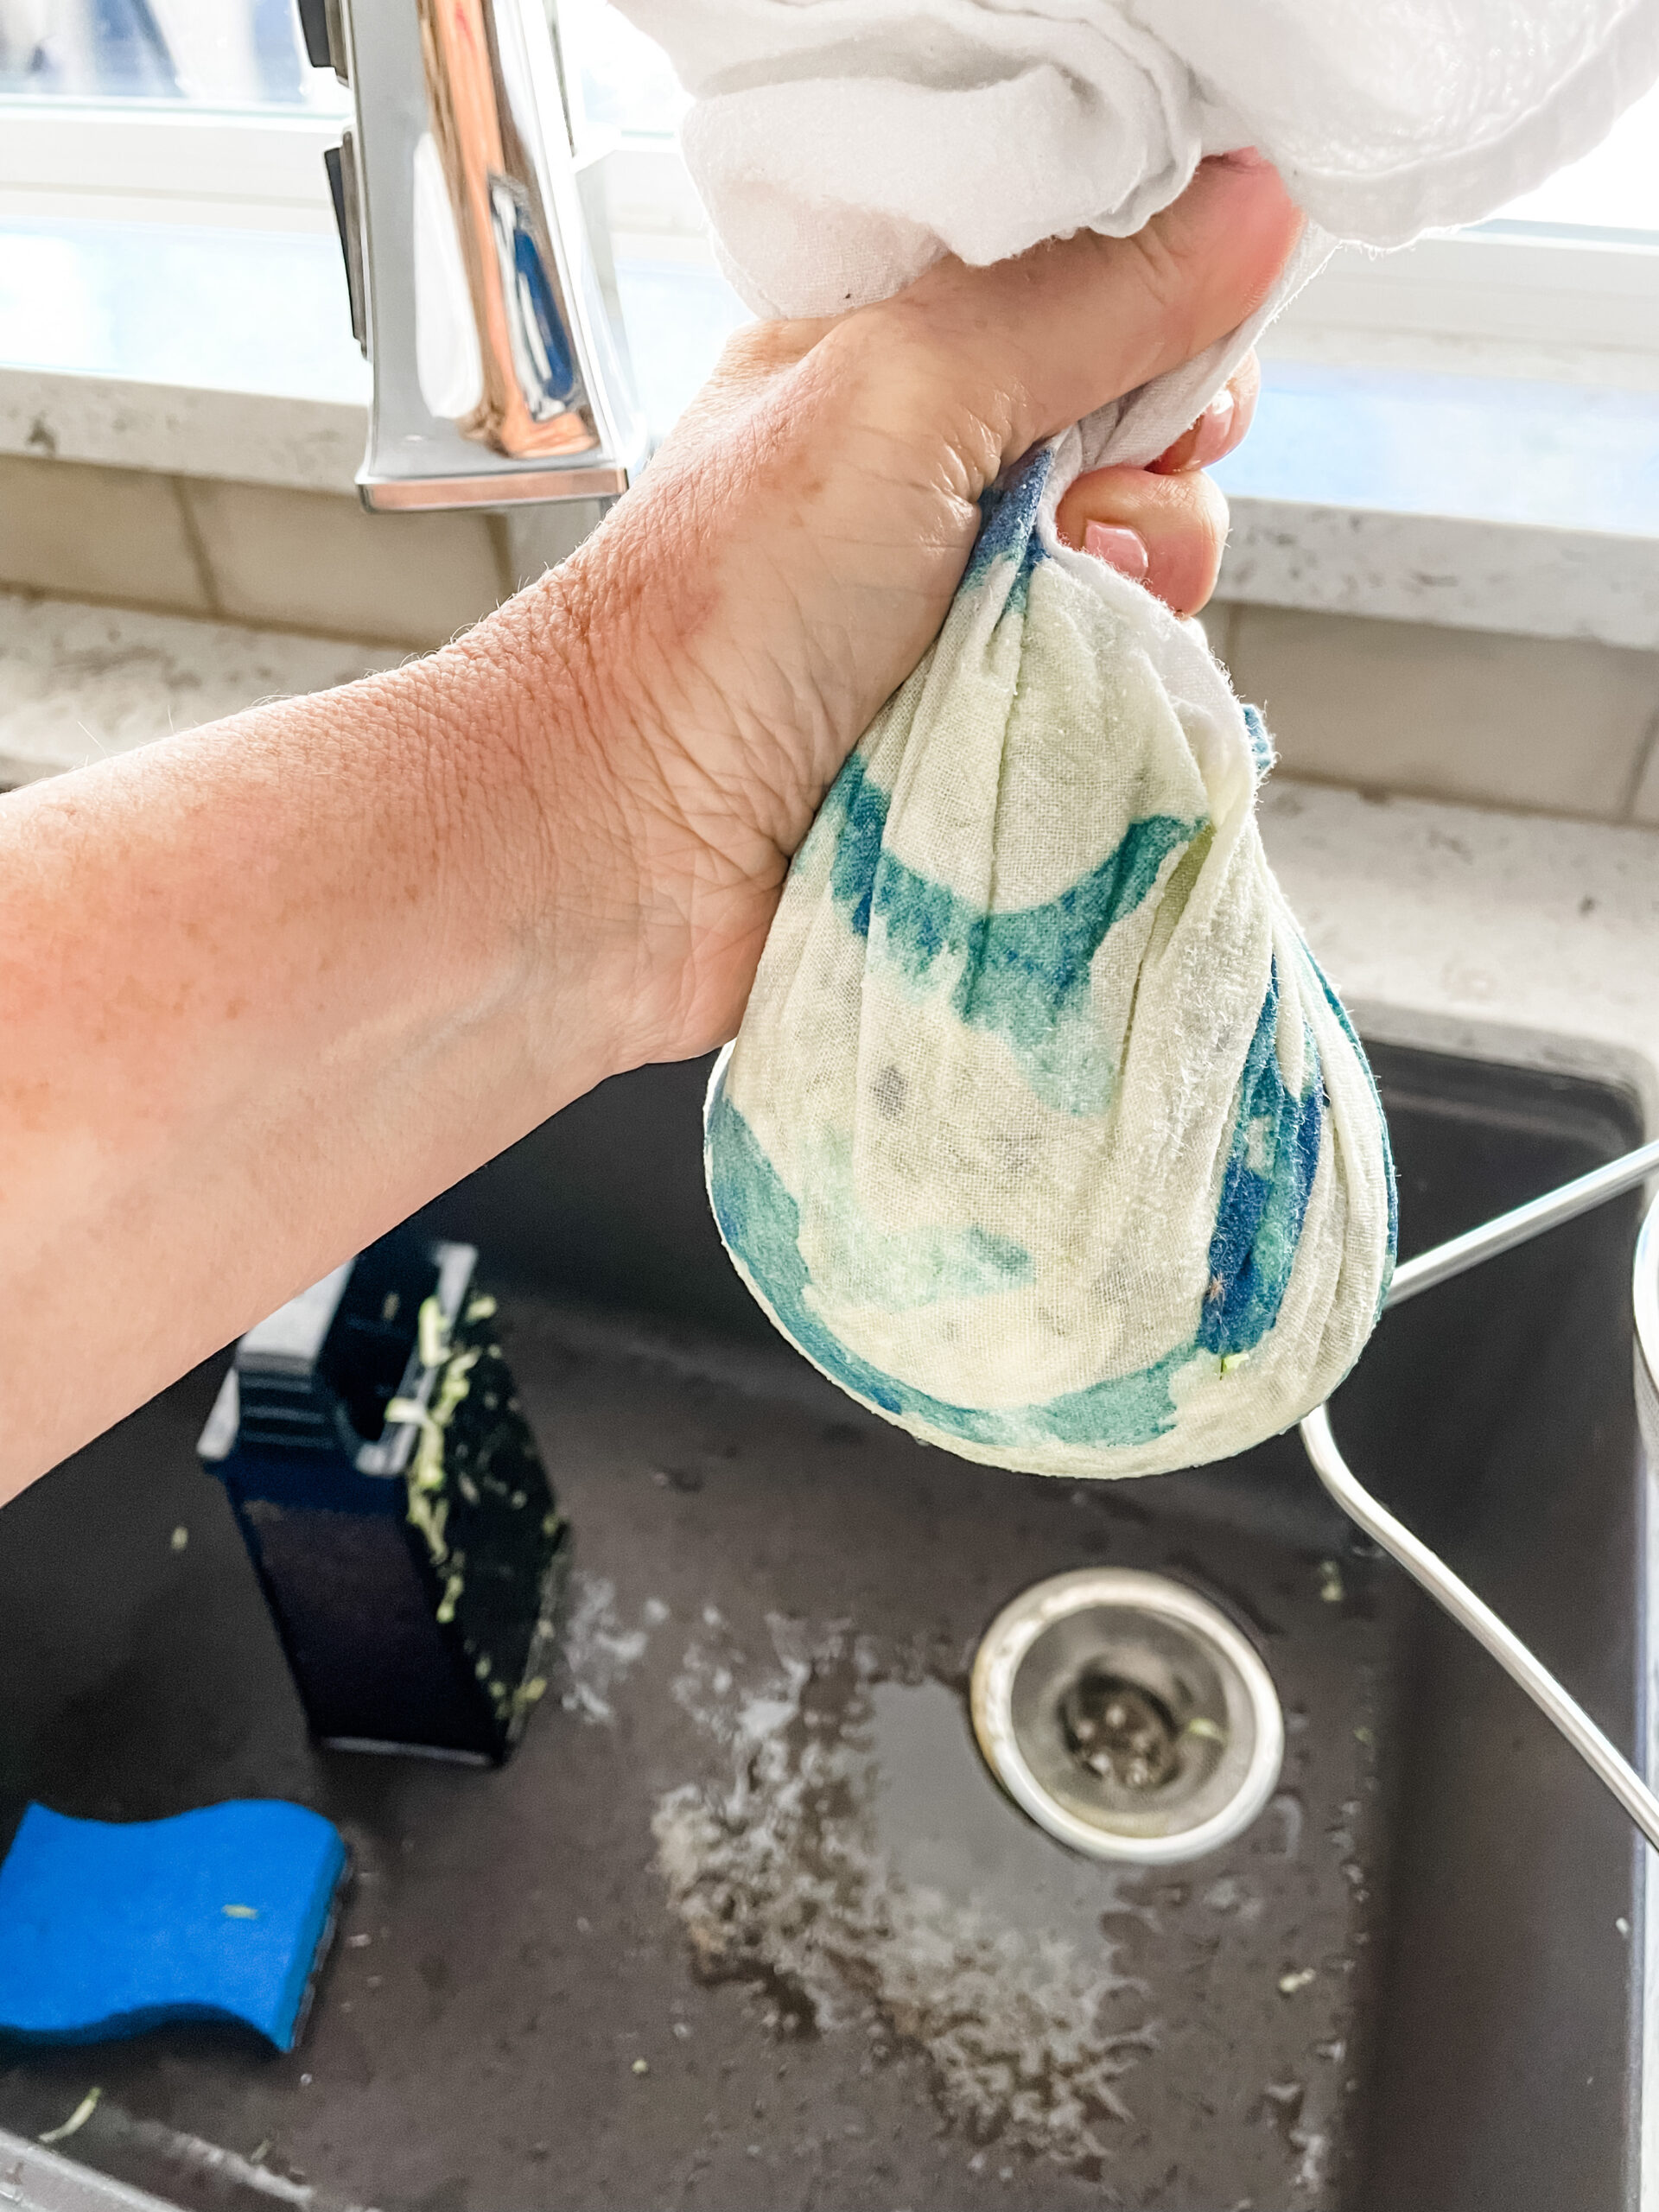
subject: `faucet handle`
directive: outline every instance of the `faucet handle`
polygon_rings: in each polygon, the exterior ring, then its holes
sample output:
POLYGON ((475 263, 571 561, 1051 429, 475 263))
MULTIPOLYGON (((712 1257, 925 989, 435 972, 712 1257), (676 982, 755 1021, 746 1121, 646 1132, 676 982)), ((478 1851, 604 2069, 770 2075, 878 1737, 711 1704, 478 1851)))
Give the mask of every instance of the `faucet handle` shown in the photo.
POLYGON ((296 0, 304 47, 311 67, 333 70, 341 83, 347 82, 345 41, 340 11, 340 0, 296 0))

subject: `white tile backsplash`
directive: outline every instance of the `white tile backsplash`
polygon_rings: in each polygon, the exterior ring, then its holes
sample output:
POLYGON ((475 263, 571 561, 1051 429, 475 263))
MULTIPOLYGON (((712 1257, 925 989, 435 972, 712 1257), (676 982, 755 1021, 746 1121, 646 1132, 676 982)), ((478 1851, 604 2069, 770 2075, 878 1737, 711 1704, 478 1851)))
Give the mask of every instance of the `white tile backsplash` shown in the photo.
POLYGON ((1230 668, 1240 695, 1262 707, 1287 774, 1430 797, 1609 819, 1625 816, 1647 735, 1659 707, 1659 655, 1587 642, 1540 639, 1239 605, 1229 628, 1230 668))
POLYGON ((195 613, 211 612, 210 588, 173 479, 142 472, 0 455, 0 584, 91 599, 108 599, 195 613))
POLYGON ((179 487, 200 536, 218 611, 230 619, 345 636, 394 640, 418 647, 437 645, 483 616, 508 594, 492 520, 481 512, 370 515, 354 498, 212 480, 179 479, 179 487))

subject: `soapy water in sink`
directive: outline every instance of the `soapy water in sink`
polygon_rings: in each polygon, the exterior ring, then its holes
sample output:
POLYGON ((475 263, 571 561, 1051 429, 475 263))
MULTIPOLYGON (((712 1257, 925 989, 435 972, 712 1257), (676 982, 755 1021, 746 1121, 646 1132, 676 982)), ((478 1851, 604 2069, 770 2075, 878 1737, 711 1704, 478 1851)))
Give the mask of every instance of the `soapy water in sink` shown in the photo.
POLYGON ((628 1628, 618 1610, 614 1582, 576 1569, 571 1573, 562 1641, 561 1702, 565 1710, 579 1713, 589 1725, 610 1726, 615 1718, 611 1695, 645 1656, 652 1633, 669 1620, 669 1608, 655 1597, 645 1599, 636 1625, 628 1628))
POLYGON ((1117 1973, 1102 1919, 1138 1909, 1117 1895, 1122 1876, 1062 1854, 988 1789, 957 1693, 918 1670, 896 1679, 869 1642, 837 1627, 769 1618, 772 1652, 757 1665, 711 1609, 675 1683, 676 1699, 729 1757, 725 1777, 668 1791, 653 1821, 660 1866, 701 1975, 762 1989, 772 2025, 785 2036, 863 2032, 877 2057, 905 2046, 925 2052, 942 2111, 976 2140, 996 2139, 1088 2172, 1114 2157, 1113 2128, 1133 2121, 1129 2075, 1158 2041, 1143 1983, 1117 1973))

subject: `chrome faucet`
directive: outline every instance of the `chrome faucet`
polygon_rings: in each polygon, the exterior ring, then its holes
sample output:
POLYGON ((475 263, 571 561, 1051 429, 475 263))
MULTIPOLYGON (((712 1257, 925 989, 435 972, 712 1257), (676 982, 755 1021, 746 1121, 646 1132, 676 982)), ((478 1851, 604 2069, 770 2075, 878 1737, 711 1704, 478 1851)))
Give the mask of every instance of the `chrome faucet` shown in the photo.
POLYGON ((596 168, 583 172, 575 157, 553 35, 540 0, 299 0, 308 51, 315 66, 331 66, 353 92, 355 124, 327 159, 350 289, 353 326, 374 372, 368 447, 356 481, 365 506, 387 511, 610 499, 625 490, 646 456, 646 427, 632 391, 596 168))

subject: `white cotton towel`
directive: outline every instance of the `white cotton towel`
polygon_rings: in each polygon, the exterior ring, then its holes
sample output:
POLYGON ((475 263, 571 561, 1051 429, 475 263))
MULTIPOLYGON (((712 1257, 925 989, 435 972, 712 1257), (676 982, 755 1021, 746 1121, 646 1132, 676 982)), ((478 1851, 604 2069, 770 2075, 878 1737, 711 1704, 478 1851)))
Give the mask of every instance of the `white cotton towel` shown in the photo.
POLYGON ((1589 149, 1659 73, 1658 0, 620 0, 624 12, 664 46, 695 103, 684 124, 683 149, 728 273, 748 304, 763 315, 823 315, 891 296, 947 251, 983 265, 1084 228, 1124 237, 1177 196, 1204 156, 1253 145, 1274 162, 1311 226, 1292 267, 1250 328, 1089 428, 1082 464, 1150 460, 1196 416, 1260 329, 1339 238, 1394 247, 1431 227, 1473 222, 1589 149))

